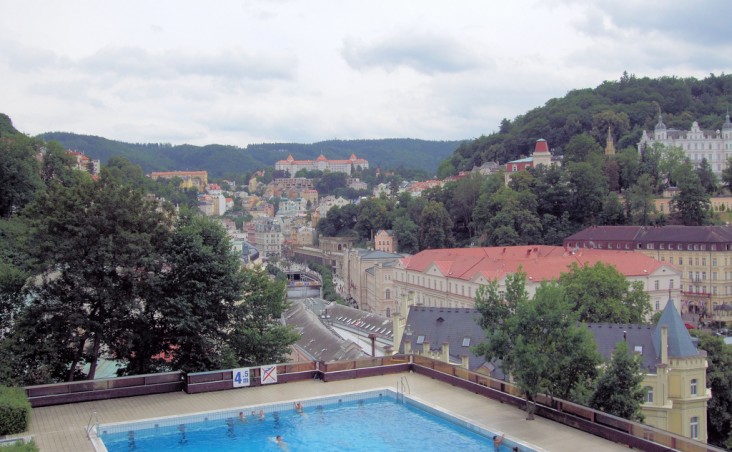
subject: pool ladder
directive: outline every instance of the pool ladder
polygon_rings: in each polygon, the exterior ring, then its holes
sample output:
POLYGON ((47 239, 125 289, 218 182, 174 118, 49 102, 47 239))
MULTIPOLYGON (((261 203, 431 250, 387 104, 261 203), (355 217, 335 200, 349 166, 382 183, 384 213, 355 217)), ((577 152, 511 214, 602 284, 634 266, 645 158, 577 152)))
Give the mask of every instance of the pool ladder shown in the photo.
POLYGON ((404 394, 407 393, 411 394, 411 389, 408 380, 406 376, 401 376, 397 383, 397 402, 401 400, 403 404, 404 400, 404 394))
POLYGON ((98 435, 98 430, 99 423, 97 413, 96 411, 92 411, 88 422, 85 431, 86 429, 87 438, 91 440, 91 432, 94 431, 96 432, 96 435, 98 435))

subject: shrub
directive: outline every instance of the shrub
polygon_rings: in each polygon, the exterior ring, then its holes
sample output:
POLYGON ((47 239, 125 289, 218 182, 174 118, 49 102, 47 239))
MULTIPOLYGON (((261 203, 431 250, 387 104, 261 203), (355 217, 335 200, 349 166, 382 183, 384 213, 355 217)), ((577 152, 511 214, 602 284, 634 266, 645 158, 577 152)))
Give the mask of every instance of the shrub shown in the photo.
POLYGON ((23 389, 19 388, 0 387, 0 436, 4 435, 20 433, 27 430, 31 412, 31 407, 23 389))
POLYGON ((19 440, 11 445, 0 445, 0 451, 5 452, 37 452, 40 450, 33 440, 27 443, 19 440))

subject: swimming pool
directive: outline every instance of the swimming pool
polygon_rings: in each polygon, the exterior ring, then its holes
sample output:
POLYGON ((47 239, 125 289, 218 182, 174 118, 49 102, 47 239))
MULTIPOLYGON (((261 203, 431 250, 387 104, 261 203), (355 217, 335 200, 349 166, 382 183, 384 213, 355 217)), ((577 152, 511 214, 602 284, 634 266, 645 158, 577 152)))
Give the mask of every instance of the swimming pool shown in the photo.
MULTIPOLYGON (((163 418, 131 423, 101 425, 98 433, 109 452, 130 451, 259 451, 287 449, 292 452, 317 450, 328 451, 395 451, 492 450, 492 433, 461 418, 455 417, 409 396, 404 398, 404 403, 396 403, 397 398, 393 389, 384 389, 338 395, 302 401, 303 410, 301 414, 294 410, 294 402, 257 406, 171 418, 163 418), (274 438, 280 434, 286 444, 279 446, 274 438), (245 413, 246 420, 239 419, 239 412, 245 413), (264 411, 264 419, 259 419, 259 410, 264 411)), ((516 443, 507 439, 501 450, 510 451, 516 443)), ((520 444, 521 450, 536 450, 520 444)))

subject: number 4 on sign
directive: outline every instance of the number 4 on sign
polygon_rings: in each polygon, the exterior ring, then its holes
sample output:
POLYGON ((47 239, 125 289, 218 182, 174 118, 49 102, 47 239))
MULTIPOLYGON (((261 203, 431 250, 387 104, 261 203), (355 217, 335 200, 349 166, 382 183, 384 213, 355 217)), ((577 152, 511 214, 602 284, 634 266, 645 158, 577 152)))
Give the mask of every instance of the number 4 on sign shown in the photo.
POLYGON ((250 386, 250 368, 240 368, 238 369, 233 369, 232 373, 233 383, 233 387, 243 387, 250 386))

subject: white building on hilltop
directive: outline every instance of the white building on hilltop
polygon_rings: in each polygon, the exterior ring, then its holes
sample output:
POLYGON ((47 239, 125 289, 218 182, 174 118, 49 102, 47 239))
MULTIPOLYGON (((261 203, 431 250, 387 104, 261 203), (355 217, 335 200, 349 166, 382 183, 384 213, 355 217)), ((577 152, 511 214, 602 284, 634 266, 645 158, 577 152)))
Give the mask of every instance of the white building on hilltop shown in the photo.
POLYGON ((689 159, 696 165, 700 164, 703 159, 707 160, 715 174, 720 175, 724 169, 728 158, 732 157, 732 123, 728 112, 721 130, 702 130, 695 120, 692 124, 690 130, 686 131, 666 127, 660 114, 652 135, 644 130, 641 138, 637 146, 640 153, 646 147, 650 147, 657 143, 683 149, 689 159))

